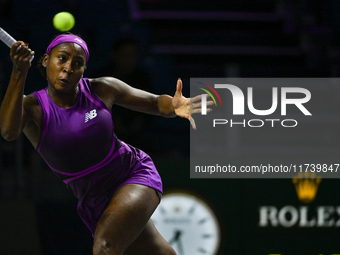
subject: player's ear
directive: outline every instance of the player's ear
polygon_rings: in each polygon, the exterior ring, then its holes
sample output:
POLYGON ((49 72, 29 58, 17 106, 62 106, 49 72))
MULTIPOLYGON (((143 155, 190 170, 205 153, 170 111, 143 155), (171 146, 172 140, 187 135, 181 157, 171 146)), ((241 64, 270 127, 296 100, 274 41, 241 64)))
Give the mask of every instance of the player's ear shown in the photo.
POLYGON ((45 68, 47 64, 47 62, 48 58, 49 60, 49 55, 45 53, 43 56, 42 64, 45 68))

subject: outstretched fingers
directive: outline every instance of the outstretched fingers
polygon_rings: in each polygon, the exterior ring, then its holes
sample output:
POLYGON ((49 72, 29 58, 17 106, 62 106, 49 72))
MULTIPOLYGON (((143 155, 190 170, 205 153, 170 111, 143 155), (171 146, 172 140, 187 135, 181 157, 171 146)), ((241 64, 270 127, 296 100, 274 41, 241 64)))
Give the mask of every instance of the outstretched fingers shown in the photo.
POLYGON ((178 77, 176 88, 175 96, 182 97, 182 93, 183 85, 182 80, 179 78, 178 77))
MULTIPOLYGON (((198 95, 190 99, 190 113, 189 120, 194 130, 196 130, 196 125, 194 120, 192 116, 192 114, 199 113, 203 112, 202 111, 202 95, 198 95)), ((212 105, 215 103, 213 101, 207 101, 205 106, 212 105)), ((207 108, 206 110, 207 112, 211 112, 212 110, 211 108, 207 108)), ((209 96, 208 94, 207 96, 209 96)))
MULTIPOLYGON (((191 110, 191 114, 200 113, 201 113, 202 109, 202 105, 201 98, 202 100, 202 95, 199 95, 194 97, 190 99, 191 110)), ((207 101, 206 104, 206 106, 209 106, 214 104, 214 102, 212 101, 207 101)), ((207 108, 207 112, 213 111, 212 110, 211 108, 207 108)), ((209 96, 208 94, 207 96, 209 96)))
POLYGON ((189 119, 190 123, 193 129, 196 130, 196 125, 194 120, 190 114, 189 119))
MULTIPOLYGON (((187 98, 183 97, 182 92, 183 84, 181 79, 179 78, 177 81, 176 91, 174 96, 172 99, 172 105, 176 114, 181 117, 186 118, 189 120, 193 129, 196 129, 196 125, 194 119, 192 118, 192 114, 199 113, 203 112, 202 111, 202 97, 203 95, 198 95, 192 98, 187 98)), ((212 109, 206 107, 215 104, 213 103, 215 102, 211 101, 204 100, 204 111, 205 109, 207 113, 208 112, 212 111, 212 109)), ((204 95, 206 99, 210 95, 204 95)))

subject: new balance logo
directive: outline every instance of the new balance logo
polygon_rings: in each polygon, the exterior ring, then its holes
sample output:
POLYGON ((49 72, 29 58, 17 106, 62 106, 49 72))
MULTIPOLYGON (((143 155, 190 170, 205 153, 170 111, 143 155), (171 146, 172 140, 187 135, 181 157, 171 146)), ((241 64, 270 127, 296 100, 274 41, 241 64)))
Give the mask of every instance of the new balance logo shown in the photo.
POLYGON ((89 121, 87 120, 90 120, 96 117, 97 116, 96 109, 92 110, 91 111, 86 113, 85 116, 85 123, 89 121))

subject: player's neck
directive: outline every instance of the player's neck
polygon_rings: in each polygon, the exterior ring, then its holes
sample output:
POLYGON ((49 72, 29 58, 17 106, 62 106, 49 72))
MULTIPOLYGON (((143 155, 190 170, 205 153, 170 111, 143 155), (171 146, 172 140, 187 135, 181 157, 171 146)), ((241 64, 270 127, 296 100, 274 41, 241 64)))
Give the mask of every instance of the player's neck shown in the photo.
POLYGON ((58 107, 63 108, 69 108, 73 106, 76 103, 79 91, 78 85, 74 91, 66 93, 64 92, 58 91, 54 89, 49 86, 47 89, 47 93, 52 100, 58 107))

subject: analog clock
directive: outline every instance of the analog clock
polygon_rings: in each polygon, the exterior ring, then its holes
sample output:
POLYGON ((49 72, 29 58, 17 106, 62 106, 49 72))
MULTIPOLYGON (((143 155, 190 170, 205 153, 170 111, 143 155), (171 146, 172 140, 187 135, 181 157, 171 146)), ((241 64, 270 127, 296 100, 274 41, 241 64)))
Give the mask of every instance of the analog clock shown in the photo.
POLYGON ((196 196, 181 192, 175 192, 163 195, 161 202, 157 209, 151 217, 157 229, 172 247, 174 248, 178 255, 213 255, 217 253, 220 242, 220 229, 218 220, 210 206, 201 199, 196 196))

